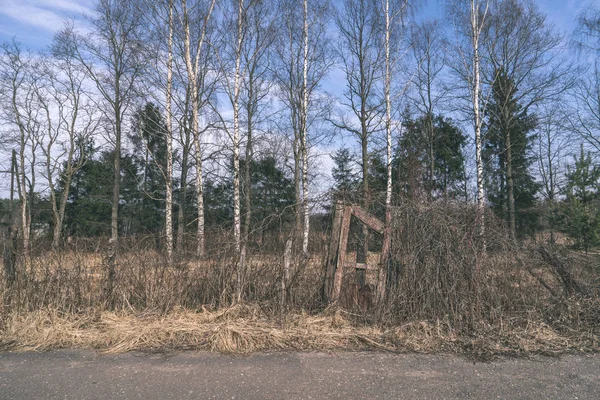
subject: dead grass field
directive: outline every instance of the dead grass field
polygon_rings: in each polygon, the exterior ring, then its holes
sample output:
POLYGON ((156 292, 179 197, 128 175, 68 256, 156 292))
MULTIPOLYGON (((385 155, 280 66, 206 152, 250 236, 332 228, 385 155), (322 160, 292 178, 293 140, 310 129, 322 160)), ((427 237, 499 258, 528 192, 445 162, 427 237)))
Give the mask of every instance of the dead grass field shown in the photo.
MULTIPOLYGON (((282 303, 283 256, 256 252, 247 257, 245 276, 239 276, 231 249, 222 247, 203 260, 183 257, 173 266, 167 266, 161 253, 147 248, 122 248, 117 259, 114 280, 109 282, 107 261, 100 251, 70 249, 57 253, 50 251, 39 253, 28 263, 20 262, 17 280, 9 287, 0 281, 0 350, 49 350, 57 348, 89 348, 108 353, 136 350, 159 351, 173 349, 207 350, 238 354, 264 350, 340 350, 375 349, 396 351, 457 353, 486 360, 497 355, 561 354, 571 352, 597 352, 600 348, 600 256, 570 251, 564 247, 539 245, 517 246, 500 231, 488 230, 487 253, 483 254, 473 230, 472 213, 429 208, 404 210, 398 218, 403 224, 395 228, 387 294, 384 301, 364 308, 350 301, 327 304, 322 295, 325 253, 314 253, 309 260, 299 255, 292 260, 289 292, 282 303), (241 281, 241 300, 235 291, 241 281)), ((351 272, 344 279, 347 284, 355 281, 351 272)), ((371 253, 368 260, 377 260, 377 253, 371 253)))
POLYGON ((555 355, 576 352, 597 352, 600 347, 598 330, 559 330, 533 318, 527 321, 507 320, 499 327, 481 326, 477 335, 467 336, 455 331, 446 323, 412 322, 396 326, 386 327, 376 324, 357 324, 349 314, 339 309, 330 309, 316 315, 298 314, 287 314, 284 320, 277 320, 264 315, 257 307, 239 305, 216 312, 180 310, 164 315, 154 313, 114 312, 99 312, 93 315, 62 315, 50 310, 12 314, 5 317, 0 342, 0 349, 15 351, 44 351, 63 348, 94 349, 106 354, 134 351, 205 350, 242 355, 264 350, 376 350, 431 353, 436 352, 460 354, 483 360, 505 355, 530 355, 534 354, 555 355))

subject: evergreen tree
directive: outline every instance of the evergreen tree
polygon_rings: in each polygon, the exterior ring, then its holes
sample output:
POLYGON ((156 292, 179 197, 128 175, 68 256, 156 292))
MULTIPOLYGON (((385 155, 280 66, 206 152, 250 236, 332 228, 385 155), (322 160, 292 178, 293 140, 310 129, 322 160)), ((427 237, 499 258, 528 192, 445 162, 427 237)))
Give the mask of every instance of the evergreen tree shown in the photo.
POLYGON ((536 126, 536 120, 534 116, 528 114, 515 99, 516 89, 514 82, 501 70, 497 74, 492 90, 492 95, 486 111, 486 117, 483 158, 486 172, 486 191, 488 199, 496 215, 505 220, 511 232, 517 235, 533 234, 537 227, 538 217, 535 207, 535 196, 539 187, 531 173, 530 168, 534 160, 532 148, 535 137, 532 133, 536 126))
POLYGON ((264 157, 256 162, 252 168, 251 181, 253 186, 252 191, 252 201, 254 225, 257 226, 263 225, 267 231, 276 228, 280 228, 286 223, 291 223, 293 220, 294 211, 292 206, 295 202, 293 181, 286 176, 273 157, 264 157))
POLYGON ((579 156, 575 157, 574 164, 568 168, 567 176, 567 184, 564 192, 566 199, 559 209, 558 215, 555 221, 558 229, 569 236, 574 242, 574 247, 587 251, 592 247, 600 245, 600 166, 594 164, 590 153, 585 153, 582 145, 579 156))
POLYGON ((463 149, 466 144, 467 137, 454 122, 451 118, 446 118, 440 115, 434 117, 434 147, 433 151, 434 157, 434 174, 432 186, 441 196, 455 198, 462 195, 465 176, 464 171, 464 158, 463 149))
POLYGON ((138 230, 150 233, 157 233, 161 232, 164 222, 165 183, 166 159, 166 148, 167 128, 163 117, 157 106, 152 103, 147 103, 144 107, 137 110, 133 117, 132 124, 132 133, 129 137, 134 147, 132 158, 141 174, 137 186, 141 194, 140 201, 135 205, 136 211, 141 222, 138 230))
POLYGON ((414 121, 406 111, 403 121, 404 130, 395 157, 395 181, 398 186, 398 190, 409 198, 422 200, 426 197, 432 199, 439 197, 456 197, 463 193, 462 187, 464 178, 464 160, 463 149, 466 143, 466 136, 455 124, 451 118, 447 118, 441 115, 436 115, 430 118, 425 114, 414 121), (427 135, 429 123, 433 129, 433 140, 428 139, 427 135))
MULTIPOLYGON (((264 242, 266 234, 281 230, 285 225, 293 222, 295 198, 293 181, 289 179, 278 165, 274 157, 267 156, 259 159, 252 159, 250 168, 252 220, 251 225, 255 230, 250 236, 260 242, 264 242)), ((230 178, 218 179, 206 179, 204 193, 206 223, 208 227, 231 227, 233 220, 233 186, 230 178)), ((242 158, 240 162, 240 168, 244 170, 246 160, 242 158)), ((245 191, 245 181, 241 180, 241 192, 245 191)), ((242 204, 242 210, 244 214, 246 205, 242 204)))
MULTIPOLYGON (((114 163, 114 155, 112 151, 100 153, 99 157, 94 157, 93 144, 89 144, 89 157, 82 168, 75 173, 72 180, 65 216, 65 230, 70 235, 87 237, 106 236, 111 233, 111 215, 114 163)), ((125 155, 121 157, 121 199, 119 207, 120 223, 119 228, 121 233, 130 234, 139 232, 139 224, 143 222, 131 206, 140 201, 140 193, 137 188, 137 180, 138 170, 131 156, 125 155)))
POLYGON ((332 157, 334 164, 332 171, 332 177, 334 182, 333 189, 333 201, 334 203, 339 200, 347 202, 352 202, 356 200, 358 182, 354 168, 354 161, 350 150, 346 147, 342 147, 333 154, 332 157))
POLYGON ((393 180, 397 188, 397 192, 402 196, 412 200, 418 200, 423 198, 425 194, 424 182, 426 181, 426 171, 424 167, 426 161, 425 156, 427 145, 426 135, 417 122, 411 115, 408 108, 403 112, 402 123, 403 131, 394 155, 393 180))

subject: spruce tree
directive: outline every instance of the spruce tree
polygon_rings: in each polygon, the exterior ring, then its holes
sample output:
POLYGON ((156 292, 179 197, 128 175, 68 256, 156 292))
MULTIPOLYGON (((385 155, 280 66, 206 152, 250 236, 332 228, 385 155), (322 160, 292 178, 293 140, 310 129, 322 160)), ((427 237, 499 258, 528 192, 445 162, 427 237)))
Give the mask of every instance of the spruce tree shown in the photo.
POLYGON ((590 153, 586 153, 581 145, 580 155, 574 159, 574 164, 568 167, 567 182, 564 192, 566 199, 561 206, 556 221, 558 229, 569 236, 574 242, 574 247, 587 251, 591 248, 600 245, 600 166, 594 164, 590 153))
POLYGON ((354 165, 353 157, 350 151, 347 147, 342 147, 333 154, 332 157, 334 164, 332 171, 332 177, 334 182, 333 189, 333 199, 334 203, 339 200, 349 202, 355 201, 358 181, 353 167, 354 165))
POLYGON ((539 187, 531 173, 530 168, 534 160, 532 149, 535 136, 532 132, 536 127, 536 120, 534 116, 527 113, 515 99, 517 88, 515 84, 506 74, 503 70, 498 70, 492 89, 492 95, 486 111, 486 118, 483 156, 486 173, 486 189, 488 200, 497 216, 505 220, 512 236, 530 234, 536 230, 538 217, 535 207, 535 196, 539 187))
POLYGON ((431 200, 441 197, 448 198, 455 198, 461 195, 463 191, 461 187, 464 179, 464 158, 463 149, 466 143, 466 136, 456 125, 453 120, 442 115, 435 115, 431 117, 424 115, 415 120, 405 116, 403 123, 404 131, 396 153, 395 168, 398 180, 403 185, 401 189, 409 198, 419 198, 425 195, 431 200), (433 140, 428 140, 427 131, 432 129, 433 140))

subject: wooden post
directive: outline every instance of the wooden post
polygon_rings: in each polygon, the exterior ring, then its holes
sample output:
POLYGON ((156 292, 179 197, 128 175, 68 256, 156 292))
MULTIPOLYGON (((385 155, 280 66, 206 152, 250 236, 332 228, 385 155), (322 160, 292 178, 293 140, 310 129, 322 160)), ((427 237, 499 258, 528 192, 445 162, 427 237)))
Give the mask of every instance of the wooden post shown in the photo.
POLYGON ((334 281, 333 289, 331 297, 331 300, 335 301, 338 300, 341 292, 342 281, 344 273, 344 269, 348 237, 352 211, 352 206, 346 206, 345 205, 340 230, 340 236, 334 281))
POLYGON ((387 279, 388 268, 389 262, 389 255, 391 244, 391 211, 388 206, 388 209, 386 210, 385 221, 385 226, 383 234, 384 235, 383 240, 382 249, 380 257, 380 264, 377 291, 377 303, 380 304, 385 298, 387 279))
POLYGON ((342 203, 338 201, 335 206, 334 218, 332 227, 330 243, 328 249, 328 254, 326 264, 325 274, 324 291, 325 298, 331 300, 335 272, 339 247, 340 233, 340 229, 343 215, 344 207, 342 203))
MULTIPOLYGON (((387 209, 384 223, 358 206, 345 206, 338 202, 336 206, 331 237, 326 264, 326 269, 324 287, 324 294, 331 303, 340 299, 345 268, 357 271, 362 271, 364 275, 368 269, 379 271, 376 294, 378 303, 384 300, 386 291, 388 265, 391 242, 391 210, 387 209), (367 227, 384 235, 381 254, 378 267, 362 263, 353 262, 346 264, 345 260, 350 226, 352 216, 354 216, 367 227)), ((362 288, 365 293, 370 290, 362 288)), ((365 282, 358 282, 362 286, 365 282)))

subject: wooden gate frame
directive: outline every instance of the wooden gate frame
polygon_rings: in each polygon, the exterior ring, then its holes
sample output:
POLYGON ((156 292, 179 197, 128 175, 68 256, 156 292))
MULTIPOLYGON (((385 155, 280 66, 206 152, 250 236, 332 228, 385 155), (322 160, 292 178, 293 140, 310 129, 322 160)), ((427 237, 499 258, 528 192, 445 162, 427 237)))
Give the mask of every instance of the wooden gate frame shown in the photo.
POLYGON ((336 202, 335 211, 330 244, 328 250, 324 287, 326 298, 331 302, 335 302, 340 299, 344 269, 365 270, 373 270, 379 272, 377 283, 377 302, 382 301, 385 295, 387 272, 387 264, 391 242, 390 211, 386 211, 386 217, 387 225, 377 218, 373 216, 357 205, 345 205, 340 202, 336 202), (383 244, 378 266, 359 263, 345 262, 350 224, 352 215, 369 228, 383 235, 383 244))

